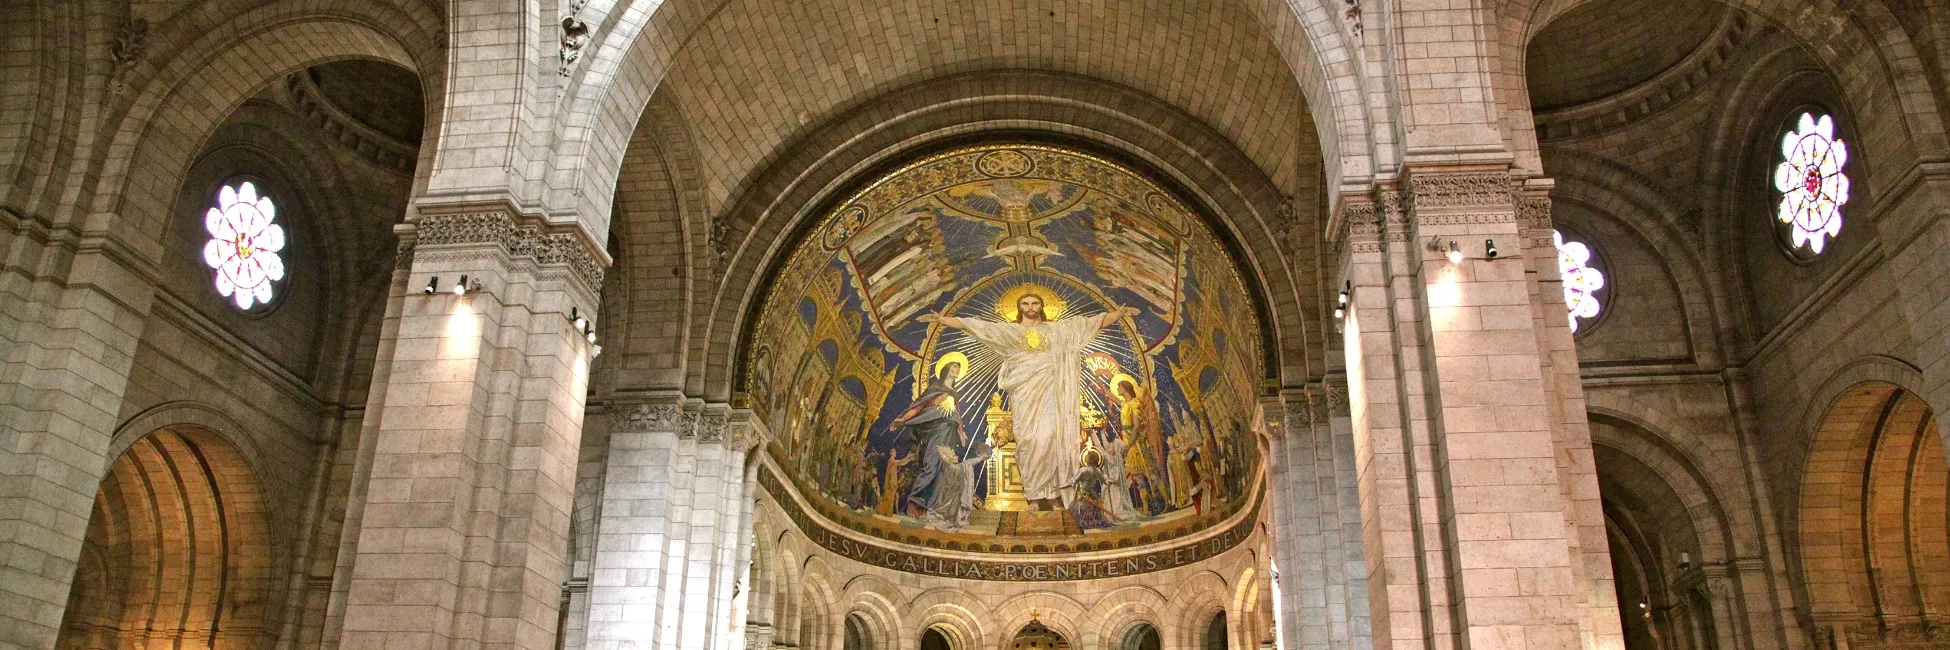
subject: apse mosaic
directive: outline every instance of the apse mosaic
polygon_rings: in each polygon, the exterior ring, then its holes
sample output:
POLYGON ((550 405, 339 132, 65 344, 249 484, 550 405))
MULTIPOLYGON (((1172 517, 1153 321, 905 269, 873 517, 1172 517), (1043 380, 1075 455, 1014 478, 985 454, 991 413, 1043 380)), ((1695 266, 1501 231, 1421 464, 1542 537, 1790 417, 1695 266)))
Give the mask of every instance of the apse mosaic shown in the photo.
POLYGON ((959 150, 920 161, 880 178, 834 210, 793 254, 767 298, 749 351, 746 394, 771 433, 771 455, 810 507, 843 526, 886 539, 955 549, 1026 552, 1122 547, 1169 539, 1212 527, 1250 502, 1259 464, 1252 424, 1260 362, 1258 323, 1233 263, 1204 225, 1166 192, 1123 167, 1086 155, 1048 147, 1001 145, 959 150))

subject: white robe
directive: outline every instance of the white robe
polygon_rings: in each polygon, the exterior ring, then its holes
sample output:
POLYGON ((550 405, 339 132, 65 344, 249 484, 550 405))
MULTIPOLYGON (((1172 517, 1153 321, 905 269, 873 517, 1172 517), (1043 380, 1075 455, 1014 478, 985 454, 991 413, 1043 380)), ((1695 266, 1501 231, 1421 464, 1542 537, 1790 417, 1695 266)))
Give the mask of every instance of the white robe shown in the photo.
POLYGON ((1080 466, 1079 372, 1083 347, 1095 337, 1101 321, 1097 315, 1032 325, 963 319, 963 329, 1002 356, 997 386, 1009 395, 1017 449, 1016 454, 1026 499, 1060 499, 1065 506, 1075 500, 1075 485, 1080 466), (1042 339, 1032 345, 1031 338, 1042 339))

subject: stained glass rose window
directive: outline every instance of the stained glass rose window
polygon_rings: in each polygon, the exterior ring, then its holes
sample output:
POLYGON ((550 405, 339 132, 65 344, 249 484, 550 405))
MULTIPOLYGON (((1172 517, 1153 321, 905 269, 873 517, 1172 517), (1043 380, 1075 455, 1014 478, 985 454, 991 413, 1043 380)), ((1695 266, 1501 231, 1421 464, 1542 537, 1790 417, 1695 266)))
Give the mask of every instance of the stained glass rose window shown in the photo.
POLYGON ((280 254, 286 243, 283 227, 275 223, 276 207, 270 196, 261 196, 252 182, 242 182, 221 188, 216 206, 206 212, 205 225, 210 238, 203 250, 204 261, 214 272, 214 284, 219 294, 232 299, 238 308, 247 310, 261 304, 267 304, 274 298, 275 284, 285 278, 285 269, 280 254))
POLYGON ((1574 332, 1578 331, 1581 319, 1595 318, 1602 310, 1596 293, 1605 286, 1605 278, 1599 270, 1590 266, 1591 251, 1584 243, 1566 240, 1561 232, 1554 231, 1554 240, 1558 255, 1565 300, 1568 308, 1569 327, 1574 332))
POLYGON ((1843 170, 1848 154, 1845 142, 1835 137, 1834 120, 1829 116, 1803 113, 1796 128, 1783 135, 1780 146, 1785 159, 1777 166, 1774 176, 1775 187, 1782 193, 1776 217, 1789 228, 1793 248, 1807 247, 1815 254, 1821 254, 1828 238, 1838 236, 1842 223, 1841 207, 1849 201, 1850 182, 1843 170))

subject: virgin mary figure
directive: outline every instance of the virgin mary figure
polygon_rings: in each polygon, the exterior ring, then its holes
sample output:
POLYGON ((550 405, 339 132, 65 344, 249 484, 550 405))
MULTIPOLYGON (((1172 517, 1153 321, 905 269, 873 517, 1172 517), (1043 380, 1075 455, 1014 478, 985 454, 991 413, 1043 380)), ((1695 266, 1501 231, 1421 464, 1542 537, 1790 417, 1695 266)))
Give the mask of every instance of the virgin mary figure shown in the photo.
POLYGON ((1002 357, 996 384, 1009 397, 1024 496, 1041 510, 1049 510, 1075 502, 1082 447, 1079 402, 1081 387, 1079 372, 1082 349, 1105 327, 1119 319, 1137 314, 1135 309, 1120 306, 1105 314, 1052 321, 1045 311, 1045 298, 1031 290, 1016 298, 1014 323, 929 314, 919 317, 921 321, 961 329, 1002 357))

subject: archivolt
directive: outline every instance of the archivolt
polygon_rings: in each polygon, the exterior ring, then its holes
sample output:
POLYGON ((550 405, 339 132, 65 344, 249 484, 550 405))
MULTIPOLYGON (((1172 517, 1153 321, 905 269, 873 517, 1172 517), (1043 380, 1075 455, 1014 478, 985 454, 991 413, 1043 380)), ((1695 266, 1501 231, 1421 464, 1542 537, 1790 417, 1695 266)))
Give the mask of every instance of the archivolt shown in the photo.
MULTIPOLYGON (((622 157, 622 150, 650 97, 666 79, 684 46, 730 3, 719 0, 671 0, 659 3, 626 0, 602 15, 583 15, 597 26, 585 63, 570 83, 558 131, 562 136, 556 147, 554 169, 566 171, 551 192, 565 197, 547 201, 552 205, 575 208, 596 231, 606 230, 622 157)), ((1320 0, 1252 0, 1249 6, 1298 83, 1316 120, 1334 126, 1317 134, 1321 148, 1336 160, 1326 173, 1331 185, 1365 180, 1373 174, 1367 110, 1353 43, 1342 33, 1339 3, 1320 0)))
MULTIPOLYGON (((152 259, 160 254, 161 234, 183 174, 205 139, 245 99, 283 76, 313 64, 342 58, 377 58, 417 72, 425 88, 444 88, 443 73, 444 26, 426 26, 419 15, 381 5, 347 2, 323 7, 285 3, 265 5, 194 34, 194 41, 174 44, 185 55, 163 59, 160 67, 138 66, 129 77, 145 80, 112 123, 114 131, 91 163, 101 170, 89 199, 84 199, 83 231, 112 233, 117 240, 152 259)), ((437 128, 427 128, 421 148, 422 164, 416 191, 423 186, 437 128)), ((429 127, 438 123, 438 101, 429 101, 429 127)))

